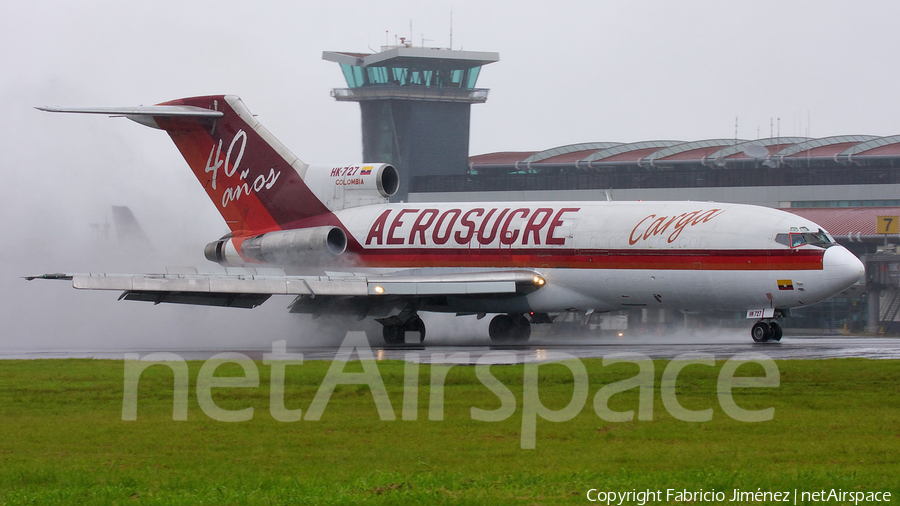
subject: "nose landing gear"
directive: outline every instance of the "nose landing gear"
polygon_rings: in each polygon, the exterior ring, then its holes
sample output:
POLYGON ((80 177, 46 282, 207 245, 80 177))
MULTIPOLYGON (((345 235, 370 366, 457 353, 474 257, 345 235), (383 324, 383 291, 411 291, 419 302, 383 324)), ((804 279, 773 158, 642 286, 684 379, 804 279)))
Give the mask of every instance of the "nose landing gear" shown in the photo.
POLYGON ((751 336, 754 342, 761 343, 767 342, 771 340, 776 342, 781 340, 783 333, 782 327, 776 322, 770 319, 758 321, 751 329, 751 336))

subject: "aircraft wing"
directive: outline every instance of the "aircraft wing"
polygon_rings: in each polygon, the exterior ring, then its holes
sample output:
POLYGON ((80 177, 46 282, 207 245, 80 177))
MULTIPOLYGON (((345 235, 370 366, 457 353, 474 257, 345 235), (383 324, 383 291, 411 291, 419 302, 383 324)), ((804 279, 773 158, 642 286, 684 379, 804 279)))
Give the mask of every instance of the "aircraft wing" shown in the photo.
POLYGON ((30 276, 25 279, 46 279, 71 280, 74 288, 81 289, 123 291, 119 299, 146 301, 157 303, 175 303, 230 307, 253 308, 263 303, 272 295, 295 295, 296 299, 291 306, 292 312, 328 313, 329 301, 341 301, 342 312, 357 312, 353 308, 372 307, 383 302, 445 296, 508 296, 525 295, 543 286, 546 280, 533 270, 494 270, 475 272, 452 272, 432 274, 404 273, 363 275, 357 274, 318 276, 298 276, 259 274, 253 269, 241 269, 242 273, 208 274, 187 273, 183 274, 104 274, 90 273, 78 274, 58 273, 30 276))

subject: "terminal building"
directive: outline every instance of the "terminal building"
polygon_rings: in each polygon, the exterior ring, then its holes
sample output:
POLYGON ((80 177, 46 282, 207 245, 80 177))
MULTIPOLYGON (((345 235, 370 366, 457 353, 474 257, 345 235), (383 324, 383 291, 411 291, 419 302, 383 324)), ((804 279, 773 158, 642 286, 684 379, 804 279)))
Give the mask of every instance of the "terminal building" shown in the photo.
MULTIPOLYGON (((868 272, 863 282, 825 303, 794 311, 785 326, 844 331, 900 332, 900 255, 896 255, 900 237, 896 224, 900 219, 900 136, 847 135, 822 138, 776 137, 765 139, 653 140, 637 142, 596 141, 525 152, 499 152, 469 156, 469 105, 486 102, 488 90, 474 87, 482 66, 499 60, 498 54, 400 46, 373 54, 326 52, 322 58, 339 63, 349 88, 332 90, 335 100, 360 102, 364 160, 393 163, 404 181, 397 199, 412 201, 457 201, 690 200, 741 203, 779 208, 802 215, 822 225, 841 243, 863 259, 868 272)), ((674 315, 628 315, 647 326, 678 321, 674 315)))
POLYGON ((437 177, 424 175, 413 177, 412 189, 419 199, 443 200, 462 192, 482 192, 478 198, 491 195, 497 198, 578 199, 590 200, 605 198, 607 189, 616 200, 707 200, 754 204, 780 208, 817 207, 848 207, 900 205, 900 136, 882 137, 856 135, 813 139, 792 137, 752 140, 720 139, 693 141, 647 141, 631 143, 601 142, 563 146, 536 152, 493 153, 469 157, 469 166, 456 174, 437 177))

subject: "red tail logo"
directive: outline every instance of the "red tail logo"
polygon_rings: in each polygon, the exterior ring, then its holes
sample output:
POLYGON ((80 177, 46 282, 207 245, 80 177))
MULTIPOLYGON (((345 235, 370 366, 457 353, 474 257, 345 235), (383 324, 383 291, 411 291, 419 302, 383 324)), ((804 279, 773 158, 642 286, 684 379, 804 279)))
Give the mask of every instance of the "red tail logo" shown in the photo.
MULTIPOLYGON (((223 159, 221 154, 223 141, 219 139, 218 145, 211 150, 204 171, 208 173, 212 172, 211 189, 217 189, 218 169, 224 165, 224 177, 231 179, 242 162, 243 156, 247 141, 247 136, 244 130, 239 130, 232 140, 223 159), (232 163, 232 154, 237 143, 240 143, 240 147, 232 163)), ((252 186, 247 179, 250 172, 249 168, 240 172, 237 185, 225 189, 221 204, 222 209, 230 203, 240 199, 242 195, 248 196, 252 193, 259 193, 262 189, 270 190, 281 174, 280 170, 276 173, 274 168, 270 168, 268 175, 259 174, 253 181, 252 186)))
POLYGON ((211 96, 180 99, 158 105, 191 106, 222 112, 219 118, 164 116, 154 118, 158 126, 167 131, 211 199, 235 235, 247 235, 288 228, 292 228, 291 224, 310 217, 329 213, 328 209, 317 199, 305 184, 302 175, 308 167, 259 124, 237 96, 211 96))

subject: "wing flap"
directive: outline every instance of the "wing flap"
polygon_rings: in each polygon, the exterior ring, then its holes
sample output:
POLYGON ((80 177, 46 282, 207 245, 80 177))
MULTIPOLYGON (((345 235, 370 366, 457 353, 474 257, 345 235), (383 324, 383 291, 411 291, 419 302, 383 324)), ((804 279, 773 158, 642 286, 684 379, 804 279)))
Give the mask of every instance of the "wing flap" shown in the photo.
POLYGON ((364 278, 359 281, 352 281, 330 278, 326 279, 318 278, 320 279, 306 281, 306 285, 309 289, 309 293, 317 295, 350 295, 355 296, 368 294, 368 286, 364 278))
POLYGON ((126 291, 120 299, 151 302, 156 304, 163 303, 169 303, 225 307, 233 307, 251 309, 260 305, 271 297, 266 294, 242 294, 220 293, 166 292, 126 291))

